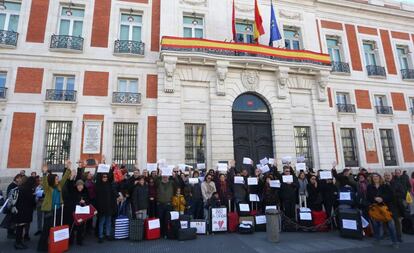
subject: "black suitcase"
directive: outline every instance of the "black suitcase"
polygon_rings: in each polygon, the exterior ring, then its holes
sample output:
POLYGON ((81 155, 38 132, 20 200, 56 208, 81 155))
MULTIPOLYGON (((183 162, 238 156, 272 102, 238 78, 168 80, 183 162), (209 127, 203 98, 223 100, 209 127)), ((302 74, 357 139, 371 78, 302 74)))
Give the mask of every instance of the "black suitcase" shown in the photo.
POLYGON ((250 216, 250 205, 247 203, 243 203, 241 202, 237 204, 237 210, 239 217, 242 216, 250 216), (240 209, 240 205, 244 205, 247 209, 248 206, 248 210, 246 209, 248 211, 241 211, 240 209))
POLYGON ((132 241, 142 241, 144 238, 144 220, 142 219, 130 219, 129 230, 129 239, 132 241))
MULTIPOLYGON (((307 227, 312 227, 313 225, 313 221, 311 211, 309 208, 300 208, 298 209, 297 210, 297 217, 298 223, 300 226, 307 227)), ((305 230, 304 228, 303 230, 305 230)))
POLYGON ((252 234, 254 231, 254 227, 250 224, 243 224, 243 223, 238 225, 238 232, 241 234, 252 234))
POLYGON ((402 224, 402 232, 406 234, 410 234, 413 235, 414 233, 414 215, 411 215, 404 218, 403 217, 402 224))
POLYGON ((361 216, 360 211, 356 209, 351 209, 347 208, 349 209, 340 209, 338 210, 339 216, 338 214, 339 222, 340 233, 341 237, 358 239, 362 240, 363 238, 363 232, 361 216))
POLYGON ((192 240, 196 239, 197 237, 197 233, 196 235, 197 229, 195 228, 188 228, 184 229, 179 229, 177 234, 177 238, 179 241, 192 240))
POLYGON ((255 218, 255 231, 258 232, 266 232, 266 216, 264 215, 256 215, 255 218))

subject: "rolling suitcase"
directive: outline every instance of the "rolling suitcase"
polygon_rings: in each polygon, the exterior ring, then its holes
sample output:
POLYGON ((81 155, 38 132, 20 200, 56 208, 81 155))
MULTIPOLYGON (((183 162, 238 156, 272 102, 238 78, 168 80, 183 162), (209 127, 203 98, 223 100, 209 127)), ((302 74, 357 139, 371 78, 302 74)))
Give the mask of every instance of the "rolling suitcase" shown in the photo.
POLYGON ((237 232, 238 228, 238 225, 239 217, 237 212, 231 212, 231 202, 229 199, 229 205, 228 222, 228 232, 237 232))
POLYGON ((259 215, 255 216, 255 231, 258 232, 266 232, 266 215, 259 215))
POLYGON ((125 239, 129 237, 129 227, 130 221, 127 215, 126 214, 126 202, 122 202, 118 207, 118 215, 115 220, 114 239, 119 240, 125 239))
POLYGON ((241 202, 237 204, 237 210, 238 216, 250 216, 250 208, 249 204, 245 203, 241 203, 241 202))
POLYGON ((310 209, 305 207, 302 207, 297 210, 298 214, 297 215, 298 223, 300 226, 307 227, 312 227, 313 225, 312 214, 310 209))
POLYGON ((145 227, 145 236, 146 240, 155 240, 160 238, 160 220, 157 218, 147 218, 144 225, 145 227))
POLYGON ((355 209, 339 209, 339 222, 340 234, 341 236, 346 238, 363 239, 363 232, 361 216, 359 210, 355 209))
POLYGON ((61 226, 56 226, 56 207, 55 205, 54 212, 54 225, 50 230, 49 236, 48 251, 50 253, 62 253, 69 250, 69 239, 70 235, 69 226, 67 225, 63 225, 63 213, 64 205, 62 205, 61 208, 61 226))
POLYGON ((254 231, 254 229, 252 225, 250 224, 246 224, 242 223, 238 225, 238 232, 241 234, 252 234, 254 231))
POLYGON ((132 219, 128 222, 130 222, 129 227, 129 239, 132 241, 142 241, 144 238, 144 225, 145 221, 142 216, 142 214, 141 213, 137 219, 132 219))
POLYGON ((254 230, 255 224, 255 217, 253 216, 245 216, 243 217, 239 217, 239 224, 250 224, 254 230))
POLYGON ((182 228, 178 229, 177 238, 179 241, 192 240, 193 240, 197 238, 197 229, 195 228, 189 228, 181 229, 182 228))
POLYGON ((315 226, 319 226, 317 230, 320 232, 327 232, 329 229, 328 225, 323 223, 325 223, 326 222, 327 218, 327 213, 322 210, 320 211, 313 211, 311 212, 313 221, 313 225, 315 226), (320 224, 324 224, 323 226, 320 224))

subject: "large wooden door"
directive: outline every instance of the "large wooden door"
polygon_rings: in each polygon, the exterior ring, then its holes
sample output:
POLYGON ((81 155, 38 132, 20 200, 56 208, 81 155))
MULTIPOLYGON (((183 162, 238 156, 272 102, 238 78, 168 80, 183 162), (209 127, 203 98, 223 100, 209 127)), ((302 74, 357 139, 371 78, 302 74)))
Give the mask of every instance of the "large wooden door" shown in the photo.
POLYGON ((252 159, 256 165, 260 160, 265 157, 269 158, 273 157, 273 144, 272 137, 271 118, 270 113, 265 103, 260 98, 253 94, 244 94, 237 98, 233 106, 233 129, 234 151, 235 160, 238 167, 242 167, 243 157, 248 157, 252 159))

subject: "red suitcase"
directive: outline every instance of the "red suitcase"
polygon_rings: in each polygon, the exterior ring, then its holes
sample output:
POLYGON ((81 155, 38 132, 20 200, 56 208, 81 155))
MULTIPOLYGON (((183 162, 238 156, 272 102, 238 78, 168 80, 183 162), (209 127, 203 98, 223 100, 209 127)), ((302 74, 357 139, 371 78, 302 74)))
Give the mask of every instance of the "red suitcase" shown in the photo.
MULTIPOLYGON (((312 215, 313 225, 316 226, 320 225, 326 222, 327 218, 327 213, 322 210, 320 211, 312 211, 311 213, 312 215)), ((329 229, 328 225, 326 223, 318 228, 318 231, 323 232, 327 232, 329 229)))
POLYGON ((147 218, 145 221, 145 236, 146 240, 155 240, 160 238, 160 220, 157 218, 147 218))
POLYGON ((89 206, 89 214, 76 214, 74 211, 73 216, 74 224, 78 226, 82 224, 82 223, 87 221, 93 218, 97 213, 97 211, 94 206, 90 205, 89 206))
POLYGON ((54 213, 54 225, 50 230, 49 236, 48 251, 50 253, 62 253, 69 250, 69 239, 70 235, 69 226, 67 225, 63 225, 63 210, 64 206, 62 204, 61 209, 61 226, 56 226, 56 208, 55 206, 54 213))
POLYGON ((228 232, 236 232, 238 231, 239 217, 237 212, 231 212, 231 201, 229 201, 229 205, 228 222, 228 232))

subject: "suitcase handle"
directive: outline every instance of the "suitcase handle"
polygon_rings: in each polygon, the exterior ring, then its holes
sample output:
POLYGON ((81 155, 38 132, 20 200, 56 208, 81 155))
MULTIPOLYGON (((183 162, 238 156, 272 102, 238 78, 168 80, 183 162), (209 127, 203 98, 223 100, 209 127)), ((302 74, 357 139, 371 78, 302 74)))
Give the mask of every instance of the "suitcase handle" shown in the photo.
MULTIPOLYGON (((56 219, 57 205, 55 205, 54 208, 54 218, 53 227, 56 227, 56 219)), ((64 204, 61 204, 61 225, 63 225, 63 214, 64 204)))

